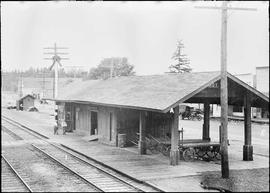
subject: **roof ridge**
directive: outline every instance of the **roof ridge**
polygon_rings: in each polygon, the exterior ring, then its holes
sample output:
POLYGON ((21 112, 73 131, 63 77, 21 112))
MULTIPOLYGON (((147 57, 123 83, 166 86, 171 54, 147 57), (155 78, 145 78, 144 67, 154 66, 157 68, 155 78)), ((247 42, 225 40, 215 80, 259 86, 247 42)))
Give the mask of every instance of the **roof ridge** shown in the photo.
MULTIPOLYGON (((174 75, 189 74, 205 73, 210 73, 219 72, 221 71, 203 71, 199 72, 194 72, 178 73, 170 73, 158 74, 142 75, 137 75, 125 76, 121 76, 113 77, 113 79, 116 78, 122 78, 127 77, 125 78, 132 77, 144 77, 159 76, 174 75)), ((111 79, 107 79, 105 80, 109 80, 111 79)))

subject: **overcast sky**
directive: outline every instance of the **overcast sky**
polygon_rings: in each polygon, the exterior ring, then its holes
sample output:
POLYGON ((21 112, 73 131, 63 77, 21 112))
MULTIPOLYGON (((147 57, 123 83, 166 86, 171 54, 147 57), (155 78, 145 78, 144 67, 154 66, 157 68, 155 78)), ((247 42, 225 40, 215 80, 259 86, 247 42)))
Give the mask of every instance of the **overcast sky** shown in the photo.
MULTIPOLYGON (((98 65, 102 58, 111 57, 127 57, 130 63, 135 66, 135 70, 138 75, 151 74, 161 74, 167 71, 169 66, 172 62, 171 57, 176 48, 177 39, 182 39, 185 46, 183 51, 190 58, 190 65, 194 71, 207 71, 220 70, 220 59, 221 11, 213 9, 198 9, 193 6, 220 6, 222 2, 103 2, 99 1, 93 2, 5 2, 1 1, 1 64, 3 70, 26 69, 31 66, 38 67, 47 67, 51 65, 51 61, 42 59, 45 57, 43 47, 52 47, 55 42, 59 46, 68 47, 69 56, 70 60, 62 62, 64 66, 85 66, 85 70, 98 65)), ((268 12, 269 2, 232 2, 228 5, 235 7, 246 7, 257 8, 257 11, 229 11, 228 24, 228 71, 234 74, 239 73, 254 73, 255 66, 269 66, 269 25, 268 12)))

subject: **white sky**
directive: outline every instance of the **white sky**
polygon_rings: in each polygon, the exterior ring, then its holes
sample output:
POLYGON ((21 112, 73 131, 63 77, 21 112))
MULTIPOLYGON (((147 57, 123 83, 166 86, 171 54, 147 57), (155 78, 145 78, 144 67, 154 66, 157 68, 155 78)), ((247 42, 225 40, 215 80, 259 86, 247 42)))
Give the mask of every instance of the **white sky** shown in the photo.
MULTIPOLYGON (((135 66, 135 70, 138 75, 149 74, 161 74, 167 71, 169 66, 172 62, 171 57, 176 48, 176 39, 182 39, 185 46, 184 53, 188 55, 193 71, 211 71, 220 69, 220 44, 221 14, 220 10, 198 9, 193 6, 219 6, 222 2, 103 2, 99 1, 91 2, 69 2, 1 2, 1 46, 2 70, 25 69, 31 66, 38 67, 47 67, 51 65, 51 61, 42 59, 45 57, 43 47, 52 47, 55 41, 58 46, 68 47, 70 61, 61 61, 65 67, 73 65, 84 66, 89 69, 98 65, 102 58, 109 57, 128 57, 130 63, 135 66)), ((246 7, 257 8, 257 11, 229 11, 228 30, 228 71, 232 73, 254 73, 255 66, 269 66, 269 35, 268 2, 236 2, 229 3, 234 7, 246 7)))

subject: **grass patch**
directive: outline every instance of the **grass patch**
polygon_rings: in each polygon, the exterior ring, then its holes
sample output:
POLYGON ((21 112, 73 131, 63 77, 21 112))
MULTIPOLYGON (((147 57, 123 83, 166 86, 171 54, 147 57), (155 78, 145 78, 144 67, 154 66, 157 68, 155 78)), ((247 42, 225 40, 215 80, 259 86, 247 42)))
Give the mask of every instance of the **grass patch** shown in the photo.
POLYGON ((223 179, 221 176, 221 172, 206 172, 202 173, 202 184, 209 187, 220 188, 221 188, 234 192, 269 192, 269 168, 261 168, 259 169, 237 170, 230 170, 230 177, 227 179, 223 179))

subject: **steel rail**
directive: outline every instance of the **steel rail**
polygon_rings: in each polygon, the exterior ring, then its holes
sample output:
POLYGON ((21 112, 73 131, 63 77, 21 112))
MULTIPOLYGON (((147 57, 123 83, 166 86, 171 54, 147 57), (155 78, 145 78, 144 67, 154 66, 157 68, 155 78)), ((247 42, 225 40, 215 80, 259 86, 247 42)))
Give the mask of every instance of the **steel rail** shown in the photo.
MULTIPOLYGON (((22 130, 33 135, 34 136, 44 141, 50 145, 55 147, 64 152, 74 157, 80 161, 85 163, 93 167, 94 167, 107 175, 111 176, 111 177, 115 178, 120 181, 137 190, 137 191, 141 191, 144 192, 141 189, 129 183, 113 174, 110 173, 101 168, 90 163, 84 160, 62 148, 44 139, 49 139, 49 138, 29 128, 7 117, 2 115, 5 119, 8 119, 8 121, 6 120, 8 122, 18 127, 22 130), (15 124, 11 122, 15 122, 17 124, 15 124), (32 133, 33 131, 34 133, 34 134, 32 133), (42 136, 42 138, 39 137, 42 136), (37 137, 36 135, 37 133, 37 137)), ((105 165, 102 162, 102 164, 94 159, 90 159, 98 165, 100 165, 113 171, 118 174, 122 176, 123 175, 127 178, 138 183, 145 184, 145 185, 155 189, 160 192, 164 192, 163 191, 158 188, 152 185, 150 185, 144 182, 137 179, 134 180, 133 177, 131 177, 125 174, 105 165)), ((77 152, 75 152, 84 157, 85 157, 84 155, 77 152)), ((40 151, 44 152, 45 154, 47 153, 42 150, 40 151)), ((57 160, 55 160, 58 162, 61 162, 57 160)), ((89 159, 89 158, 86 156, 87 159, 89 159)), ((70 150, 68 151, 72 151, 74 150, 70 150)), ((33 144, 30 145, 34 146, 33 144)), ((69 168, 66 166, 65 166, 65 167, 69 168)))
POLYGON ((15 139, 16 140, 23 140, 23 138, 18 135, 6 127, 2 125, 1 126, 1 130, 2 128, 3 132, 5 132, 15 139))
POLYGON ((35 148, 37 150, 41 152, 55 162, 67 170, 74 174, 79 178, 86 182, 88 184, 96 189, 97 191, 104 192, 104 191, 95 185, 91 182, 86 179, 75 171, 71 169, 63 163, 56 158, 42 150, 38 147, 33 144, 30 145, 35 148))
MULTIPOLYGON (((106 171, 100 167, 94 165, 84 160, 62 148, 54 144, 43 139, 40 140, 43 140, 54 147, 65 153, 66 153, 70 155, 79 161, 85 163, 87 165, 88 165, 97 169, 104 174, 110 176, 115 179, 119 181, 136 190, 139 192, 143 192, 142 190, 130 184, 124 180, 119 178, 119 177, 106 171)), ((22 140, 22 138, 15 133, 11 131, 10 132, 15 136, 17 136, 21 138, 22 140)), ((32 144, 31 145, 40 150, 38 147, 32 144)), ((27 130, 26 131, 26 132, 32 134, 34 136, 35 136, 27 130)), ((22 129, 24 131, 26 130, 21 128, 19 129, 22 129)), ((16 126, 18 125, 13 124, 16 126)), ((41 152, 42 150, 44 154, 44 152, 42 149, 41 152)), ((56 161, 60 162, 59 160, 56 161)), ((50 155, 49 155, 49 156, 53 157, 50 155)), ((6 121, 9 122, 11 121, 6 121)), ((7 130, 9 130, 8 128, 7 130)))
POLYGON ((29 192, 33 192, 31 188, 29 186, 22 178, 13 167, 5 157, 5 156, 1 154, 1 156, 8 165, 12 170, 15 174, 20 180, 23 184, 29 191, 29 192))
POLYGON ((39 136, 37 137, 41 138, 45 139, 43 138, 48 139, 49 139, 48 137, 37 132, 19 123, 18 122, 11 119, 3 115, 2 114, 2 118, 4 118, 4 120, 13 125, 16 126, 25 131, 26 130, 31 131, 29 132, 28 133, 36 137, 39 136))
POLYGON ((85 163, 85 164, 95 168, 107 175, 118 180, 123 183, 131 187, 132 188, 133 188, 139 192, 143 192, 142 190, 130 184, 124 180, 115 175, 108 172, 101 168, 102 167, 96 166, 94 165, 73 154, 66 150, 54 144, 50 143, 50 145, 51 145, 63 152, 70 155, 79 161, 85 163))

